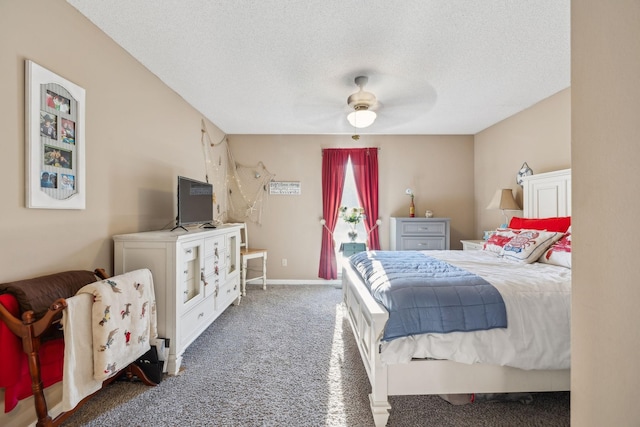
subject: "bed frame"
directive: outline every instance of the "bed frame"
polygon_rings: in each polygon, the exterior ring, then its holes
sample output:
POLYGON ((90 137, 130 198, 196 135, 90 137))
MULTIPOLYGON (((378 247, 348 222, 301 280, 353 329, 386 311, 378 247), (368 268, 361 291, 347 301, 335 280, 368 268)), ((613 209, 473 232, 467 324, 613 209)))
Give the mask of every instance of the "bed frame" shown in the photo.
MULTIPOLYGON (((570 390, 570 370, 527 370, 491 365, 476 364, 472 365, 445 360, 414 359, 408 363, 384 365, 380 360, 379 347, 384 327, 389 315, 384 307, 375 301, 356 273, 348 266, 344 266, 342 274, 343 299, 346 306, 349 320, 371 385, 370 405, 376 427, 382 427, 386 425, 391 407, 388 400, 389 395, 403 395, 522 392, 565 391, 570 390)), ((570 216, 571 170, 567 169, 528 177, 524 181, 525 216, 530 217, 570 216), (543 211, 545 215, 535 215, 543 211)))

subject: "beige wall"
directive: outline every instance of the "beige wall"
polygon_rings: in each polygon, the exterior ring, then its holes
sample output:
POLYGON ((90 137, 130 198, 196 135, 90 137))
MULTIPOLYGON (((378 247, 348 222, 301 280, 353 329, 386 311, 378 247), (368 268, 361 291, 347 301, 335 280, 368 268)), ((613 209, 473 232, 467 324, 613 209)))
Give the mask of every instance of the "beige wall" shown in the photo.
POLYGON ((302 194, 298 196, 268 196, 261 225, 249 224, 251 246, 269 248, 269 279, 317 279, 321 240, 322 194, 321 178, 322 148, 379 147, 379 213, 382 220, 380 234, 382 249, 389 249, 389 216, 408 216, 409 199, 404 190, 409 187, 415 191, 416 216, 422 216, 427 209, 432 210, 435 216, 451 218, 451 248, 461 249, 460 239, 473 237, 473 136, 364 136, 356 143, 347 135, 338 136, 262 135, 233 135, 228 138, 235 161, 249 165, 262 161, 270 172, 276 174, 275 181, 301 181, 302 194), (281 267, 281 259, 286 257, 288 266, 281 267))
MULTIPOLYGON (((640 105, 640 59, 635 41, 640 38, 640 5, 634 1, 606 2, 587 0, 572 3, 572 88, 476 135, 474 151, 468 137, 374 137, 361 139, 360 145, 381 146, 381 187, 382 243, 388 244, 388 216, 404 214, 407 201, 403 193, 407 185, 417 188, 418 214, 428 208, 453 220, 452 240, 477 237, 482 229, 495 227, 501 216, 483 210, 497 186, 516 188, 513 176, 524 160, 538 173, 572 166, 573 173, 574 251, 572 421, 575 426, 635 425, 640 416, 635 394, 640 375, 636 360, 640 350, 640 310, 636 309, 640 296, 634 237, 640 234, 636 218, 639 177, 640 105), (573 136, 570 150, 566 143, 573 136)), ((3 130, 3 192, 0 228, 0 281, 72 268, 111 267, 112 234, 161 228, 174 221, 174 177, 179 174, 205 178, 200 140, 200 115, 62 0, 0 0, 0 91, 4 96, 0 108, 0 125, 3 130), (87 210, 80 211, 27 210, 24 206, 24 59, 33 60, 87 89, 87 210), (54 33, 51 23, 64 23, 54 33)), ((303 195, 299 197, 270 197, 262 227, 252 226, 252 241, 270 248, 272 277, 316 278, 319 248, 320 184, 320 150, 324 147, 354 146, 347 137, 235 136, 231 138, 232 150, 240 162, 263 160, 279 180, 302 180, 303 195), (288 270, 278 267, 283 256, 290 260, 288 270)), ((207 123, 216 141, 222 134, 213 124, 207 123)))
MULTIPOLYGON (((0 91, 4 99, 0 106, 0 127, 2 131, 3 179, 0 230, 0 282, 68 269, 92 269, 101 266, 112 272, 112 234, 164 228, 175 219, 175 181, 178 174, 204 180, 205 169, 201 145, 201 115, 191 107, 63 0, 30 0, 16 1, 0 0, 0 91), (30 59, 86 89, 86 142, 87 196, 86 210, 49 210, 25 208, 24 123, 24 59, 30 59)), ((218 140, 222 134, 213 124, 207 123, 213 138, 218 140)))
MULTIPOLYGON (((518 202, 522 208, 522 188, 516 182, 516 174, 525 161, 535 174, 571 167, 571 89, 566 89, 475 135, 475 151, 474 155, 475 173, 475 195, 476 239, 482 236, 482 230, 495 229, 503 220, 502 212, 485 209, 498 188, 512 188, 518 202)), ((508 216, 522 216, 522 211, 506 212, 508 216)))
MULTIPOLYGON (((3 2, 0 27, 1 45, 0 84, 11 101, 0 104, 0 118, 5 134, 6 176, 15 177, 5 186, 2 228, 2 249, 8 254, 0 258, 0 281, 69 268, 112 267, 112 234, 162 228, 172 225, 175 214, 175 176, 180 174, 204 180, 205 170, 200 140, 201 115, 62 0, 3 2), (86 153, 87 177, 87 209, 82 211, 37 210, 24 208, 24 59, 30 59, 87 89, 86 153), (64 22, 64 45, 42 42, 51 39, 51 22, 64 22)), ((231 136, 229 142, 238 162, 248 164, 262 160, 278 180, 302 181, 302 196, 269 196, 261 226, 250 224, 252 244, 269 248, 269 277, 273 279, 316 279, 320 240, 321 192, 321 149, 327 147, 380 146, 380 189, 381 243, 387 249, 389 217, 406 215, 407 199, 403 189, 410 187, 416 191, 417 215, 430 208, 438 216, 451 217, 451 248, 460 249, 459 239, 478 238, 484 228, 492 228, 500 222, 500 213, 483 210, 498 185, 514 186, 514 174, 525 159, 537 173, 568 166, 567 156, 569 95, 568 90, 475 136, 450 136, 364 136, 357 144, 348 136, 231 136), (288 258, 288 267, 281 267, 281 258, 288 258)), ((224 214, 223 179, 210 169, 209 177, 216 185, 224 214)), ((223 133, 211 123, 206 123, 214 141, 218 141, 223 133)), ((224 145, 215 149, 212 158, 226 161, 224 145)))
POLYGON ((587 0, 572 2, 572 177, 574 247, 572 317, 572 424, 576 426, 636 426, 640 424, 640 407, 637 396, 640 373, 638 362, 640 351, 640 291, 637 241, 640 231, 638 218, 640 186, 640 52, 637 47, 640 36, 640 2, 631 0, 608 2, 587 0))

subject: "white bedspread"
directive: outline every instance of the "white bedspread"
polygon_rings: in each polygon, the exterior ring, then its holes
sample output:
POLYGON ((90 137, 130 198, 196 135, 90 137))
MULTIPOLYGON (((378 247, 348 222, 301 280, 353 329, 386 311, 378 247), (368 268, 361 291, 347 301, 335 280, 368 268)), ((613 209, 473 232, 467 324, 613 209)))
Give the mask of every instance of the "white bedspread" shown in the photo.
POLYGON ((406 363, 412 358, 424 358, 445 359, 469 364, 480 363, 528 369, 565 369, 570 368, 571 269, 541 263, 523 264, 504 260, 487 251, 428 251, 427 254, 479 275, 496 287, 503 297, 507 311, 508 328, 474 332, 435 333, 397 339, 382 344, 381 360, 386 364, 406 363))

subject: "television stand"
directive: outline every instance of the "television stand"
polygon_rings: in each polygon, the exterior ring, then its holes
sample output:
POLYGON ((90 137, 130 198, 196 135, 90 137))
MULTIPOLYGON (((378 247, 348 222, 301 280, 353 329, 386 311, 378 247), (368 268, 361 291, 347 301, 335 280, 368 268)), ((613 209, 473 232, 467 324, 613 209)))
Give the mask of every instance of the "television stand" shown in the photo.
POLYGON ((215 229, 216 227, 215 225, 210 223, 207 223, 200 226, 203 228, 208 229, 215 229))
POLYGON ((141 268, 149 268, 152 273, 157 306, 156 312, 158 334, 169 340, 168 375, 179 375, 183 354, 192 342, 202 333, 233 303, 239 304, 241 298, 240 289, 240 224, 224 224, 213 230, 193 229, 188 233, 172 233, 167 230, 150 231, 114 236, 114 271, 119 274, 141 268))
POLYGON ((181 225, 178 225, 174 227, 169 231, 173 231, 179 228, 181 228, 187 232, 189 231, 188 229, 181 225))

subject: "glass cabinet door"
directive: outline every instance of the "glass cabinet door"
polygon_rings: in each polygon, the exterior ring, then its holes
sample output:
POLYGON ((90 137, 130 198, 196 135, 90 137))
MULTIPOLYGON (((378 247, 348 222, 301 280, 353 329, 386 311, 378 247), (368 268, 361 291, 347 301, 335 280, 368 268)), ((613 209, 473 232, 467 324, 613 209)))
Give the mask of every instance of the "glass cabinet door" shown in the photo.
POLYGON ((239 233, 235 233, 229 235, 227 239, 227 278, 238 272, 238 255, 239 233))
POLYGON ((183 303, 186 304, 192 301, 199 300, 202 295, 203 277, 204 279, 203 256, 203 246, 201 241, 187 242, 181 246, 182 254, 182 259, 180 264, 181 270, 181 278, 183 298, 183 303))

